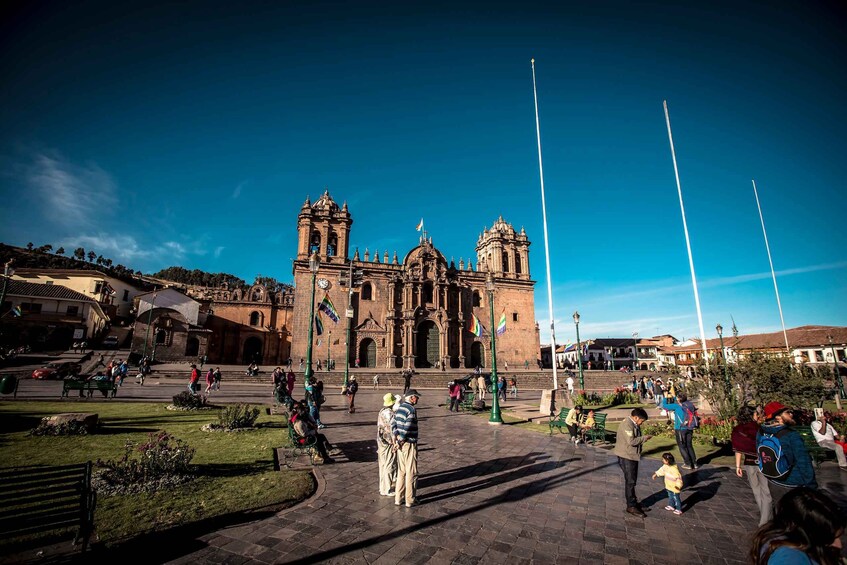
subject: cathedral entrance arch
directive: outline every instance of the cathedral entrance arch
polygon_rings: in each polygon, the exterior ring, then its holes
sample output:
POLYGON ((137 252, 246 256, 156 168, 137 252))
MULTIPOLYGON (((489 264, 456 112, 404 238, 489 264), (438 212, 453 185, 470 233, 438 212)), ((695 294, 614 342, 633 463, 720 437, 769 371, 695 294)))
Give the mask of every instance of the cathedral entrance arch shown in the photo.
POLYGON ((416 350, 416 367, 421 368, 427 368, 434 367, 440 358, 439 332, 435 323, 429 319, 420 324, 417 331, 416 350))
POLYGON ((358 358, 360 367, 369 367, 371 368, 376 367, 376 344, 372 338, 366 338, 360 341, 358 358))
POLYGON ((200 344, 198 339, 195 337, 189 337, 187 340, 185 353, 186 357, 197 357, 199 353, 199 348, 200 344))
POLYGON ((258 363, 262 361, 262 340, 254 336, 246 339, 243 346, 243 350, 242 363, 250 363, 254 362, 258 363))
POLYGON ((481 367, 485 365, 483 345, 480 342, 476 341, 472 343, 471 348, 470 363, 471 369, 479 366, 481 367))

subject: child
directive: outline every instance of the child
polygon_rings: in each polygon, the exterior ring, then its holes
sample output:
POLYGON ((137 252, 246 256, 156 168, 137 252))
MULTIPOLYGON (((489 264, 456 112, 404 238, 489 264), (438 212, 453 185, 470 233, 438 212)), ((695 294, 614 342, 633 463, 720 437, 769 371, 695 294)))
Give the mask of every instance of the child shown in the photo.
POLYGON ((668 453, 662 454, 663 466, 651 476, 655 480, 657 476, 663 476, 670 503, 664 508, 669 511, 673 511, 675 515, 682 515, 680 494, 683 484, 682 476, 678 467, 672 454, 668 453))

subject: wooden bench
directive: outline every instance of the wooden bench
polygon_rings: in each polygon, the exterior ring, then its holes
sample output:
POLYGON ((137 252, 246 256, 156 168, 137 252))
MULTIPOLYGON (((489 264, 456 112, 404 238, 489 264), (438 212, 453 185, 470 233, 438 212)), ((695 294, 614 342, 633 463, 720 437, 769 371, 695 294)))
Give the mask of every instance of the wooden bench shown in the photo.
POLYGON ((815 464, 818 469, 824 460, 835 460, 835 452, 819 445, 814 437, 813 433, 810 426, 799 426, 791 428, 795 431, 803 438, 804 444, 812 460, 815 464))
POLYGON ((594 426, 592 428, 583 430, 585 438, 590 439, 592 444, 595 444, 598 439, 605 443, 606 441, 606 433, 605 429, 607 414, 595 412, 594 418, 595 422, 594 426))
POLYGON ((560 433, 564 433, 563 428, 566 429, 565 421, 571 408, 561 408, 558 417, 552 418, 549 422, 550 434, 552 436, 554 428, 559 428, 560 433))
POLYGON ((87 397, 90 399, 95 391, 99 391, 104 394, 104 397, 113 398, 116 396, 118 386, 115 382, 104 380, 99 380, 81 381, 73 379, 67 379, 63 381, 62 397, 68 397, 70 391, 74 391, 87 392, 87 397))
POLYGON ((75 530, 73 545, 82 544, 82 552, 86 551, 94 525, 94 512, 96 504, 96 494, 91 487, 91 476, 92 462, 82 464, 58 466, 42 466, 11 468, 0 470, 0 535, 4 540, 22 538, 26 541, 48 532, 60 533, 75 530))
POLYGON ((459 405, 460 409, 465 410, 473 410, 474 406, 475 394, 471 392, 466 392, 462 398, 459 405))

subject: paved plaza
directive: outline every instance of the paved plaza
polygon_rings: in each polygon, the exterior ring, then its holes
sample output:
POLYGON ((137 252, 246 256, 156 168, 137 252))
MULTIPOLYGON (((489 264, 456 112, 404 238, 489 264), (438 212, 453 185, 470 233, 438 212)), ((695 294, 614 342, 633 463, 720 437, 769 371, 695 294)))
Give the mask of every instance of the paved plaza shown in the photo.
MULTIPOLYGON (((421 432, 418 491, 421 504, 415 507, 395 506, 393 498, 378 495, 375 440, 377 415, 385 389, 375 392, 368 387, 359 391, 356 414, 347 414, 340 394, 330 394, 321 419, 329 426, 323 431, 339 452, 335 464, 314 466, 319 488, 311 498, 285 511, 246 523, 212 531, 200 524, 157 546, 150 559, 178 563, 539 563, 744 563, 748 537, 758 524, 758 512, 748 485, 728 468, 707 465, 687 474, 683 494, 684 514, 678 517, 664 510, 666 496, 661 480, 651 481, 650 476, 661 464, 655 459, 642 459, 637 492, 649 514, 645 520, 624 513, 622 477, 614 456, 606 449, 570 444, 566 435, 537 433, 509 425, 491 426, 485 417, 447 411, 443 406, 445 391, 423 390, 418 412, 421 432)), ((185 384, 163 379, 144 386, 125 384, 118 396, 124 400, 165 400, 185 384)), ((237 384, 222 392, 218 400, 268 403, 270 387, 237 384)), ((829 462, 818 475, 820 483, 844 501, 843 474, 829 462)), ((23 397, 57 397, 50 391, 60 383, 22 382, 23 397)), ((105 399, 83 401, 68 399, 69 410, 92 409, 105 399)), ((537 403, 538 391, 525 395, 537 403)), ((107 559, 119 556, 107 550, 107 559)), ((279 446, 286 440, 281 432, 279 446)))

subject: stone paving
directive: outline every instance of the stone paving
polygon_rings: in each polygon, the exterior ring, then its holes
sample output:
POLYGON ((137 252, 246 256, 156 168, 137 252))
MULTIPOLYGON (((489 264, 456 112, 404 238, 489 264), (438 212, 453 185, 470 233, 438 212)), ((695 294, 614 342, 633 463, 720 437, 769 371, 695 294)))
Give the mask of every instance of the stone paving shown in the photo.
MULTIPOLYGON (((661 482, 649 479, 661 462, 649 459, 642 460, 637 492, 649 514, 645 520, 624 513, 621 472, 609 451, 588 446, 574 446, 562 435, 549 436, 507 425, 491 426, 484 417, 450 412, 439 406, 442 394, 425 392, 418 409, 421 433, 418 491, 421 505, 411 508, 394 505, 393 498, 378 495, 375 441, 375 423, 380 397, 373 392, 357 396, 358 412, 351 416, 341 409, 341 397, 331 398, 323 417, 328 438, 341 452, 336 463, 314 467, 320 485, 313 498, 270 518, 217 531, 197 538, 204 548, 182 555, 172 563, 453 563, 744 563, 748 536, 758 524, 758 512, 746 481, 736 477, 728 468, 706 465, 687 475, 683 498, 685 514, 678 516, 664 510, 666 496, 661 482)), ((826 485, 843 493, 843 482, 836 469, 826 485)))

